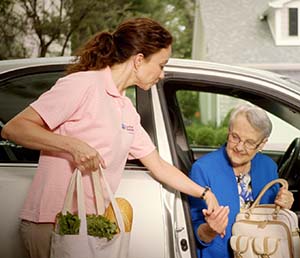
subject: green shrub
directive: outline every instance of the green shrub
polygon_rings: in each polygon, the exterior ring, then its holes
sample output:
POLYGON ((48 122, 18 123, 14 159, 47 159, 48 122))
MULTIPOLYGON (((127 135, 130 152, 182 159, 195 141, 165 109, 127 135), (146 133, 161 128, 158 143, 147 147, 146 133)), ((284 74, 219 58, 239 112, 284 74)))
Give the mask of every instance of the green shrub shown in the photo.
POLYGON ((192 125, 187 127, 186 126, 186 130, 188 139, 190 145, 207 146, 217 146, 217 147, 222 145, 226 142, 228 129, 225 127, 214 128, 210 126, 202 126, 192 125))
POLYGON ((213 128, 209 127, 199 127, 197 131, 196 130, 196 134, 195 143, 198 145, 202 145, 206 146, 209 145, 213 145, 214 141, 214 135, 215 133, 213 128))
POLYGON ((216 146, 220 146, 224 144, 227 140, 228 128, 226 127, 221 127, 217 129, 215 133, 215 142, 214 142, 216 146))
POLYGON ((227 127, 228 129, 229 124, 230 116, 233 109, 229 110, 228 112, 221 123, 220 127, 227 127))
POLYGON ((198 128, 194 126, 188 126, 187 128, 186 126, 186 131, 189 144, 192 145, 197 143, 195 141, 196 137, 198 128))

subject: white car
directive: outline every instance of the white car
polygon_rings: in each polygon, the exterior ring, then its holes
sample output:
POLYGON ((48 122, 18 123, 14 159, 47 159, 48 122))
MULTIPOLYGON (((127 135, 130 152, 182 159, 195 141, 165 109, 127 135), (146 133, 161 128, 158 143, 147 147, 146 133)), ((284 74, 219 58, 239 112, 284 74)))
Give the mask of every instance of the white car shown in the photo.
MULTIPOLYGON (((151 137, 163 158, 187 173, 193 161, 198 157, 215 149, 226 141, 226 119, 231 108, 238 103, 246 101, 264 108, 272 117, 274 128, 270 142, 263 152, 279 163, 279 176, 287 178, 295 198, 293 210, 299 213, 300 165, 299 159, 300 139, 300 83, 289 78, 268 72, 245 68, 191 60, 171 59, 165 69, 165 78, 147 92, 135 87, 130 88, 126 94, 131 98, 141 116, 142 124, 151 137), (291 142, 290 148, 285 152, 291 142)), ((145 167, 137 161, 128 161, 121 183, 116 195, 124 197, 130 201, 134 210, 134 219, 129 256, 131 258, 196 258, 195 243, 186 196, 155 181, 145 167)), ((0 258, 23 258, 23 250, 18 231, 19 220, 18 215, 37 166, 38 153, 0 138, 0 258)), ((0 61, 0 128, 10 119, 46 90, 50 88, 63 73, 65 66, 71 58, 62 57, 60 58, 43 58, 0 61)))

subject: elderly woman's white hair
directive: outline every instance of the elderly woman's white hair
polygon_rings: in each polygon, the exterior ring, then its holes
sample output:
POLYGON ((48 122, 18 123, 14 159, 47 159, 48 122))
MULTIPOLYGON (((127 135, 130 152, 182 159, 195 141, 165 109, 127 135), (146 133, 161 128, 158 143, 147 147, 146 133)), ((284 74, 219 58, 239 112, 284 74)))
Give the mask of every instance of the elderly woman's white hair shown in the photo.
POLYGON ((245 116, 252 127, 260 132, 263 138, 267 138, 270 136, 272 129, 272 123, 266 112, 262 109, 258 107, 254 106, 252 106, 249 104, 243 104, 234 108, 231 113, 229 123, 229 128, 231 128, 231 126, 236 117, 241 114, 245 116))

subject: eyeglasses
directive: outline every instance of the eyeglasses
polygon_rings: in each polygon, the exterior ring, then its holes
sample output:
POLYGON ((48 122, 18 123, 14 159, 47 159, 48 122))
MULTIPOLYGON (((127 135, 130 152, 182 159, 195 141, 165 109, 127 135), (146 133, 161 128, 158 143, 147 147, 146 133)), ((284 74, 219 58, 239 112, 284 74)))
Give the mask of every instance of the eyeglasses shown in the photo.
POLYGON ((241 140, 239 136, 235 133, 229 132, 228 137, 228 141, 235 144, 240 144, 238 143, 242 142, 244 147, 245 148, 249 150, 253 150, 257 149, 257 148, 262 142, 261 140, 258 144, 253 141, 254 140, 248 140, 250 139, 243 141, 241 140))

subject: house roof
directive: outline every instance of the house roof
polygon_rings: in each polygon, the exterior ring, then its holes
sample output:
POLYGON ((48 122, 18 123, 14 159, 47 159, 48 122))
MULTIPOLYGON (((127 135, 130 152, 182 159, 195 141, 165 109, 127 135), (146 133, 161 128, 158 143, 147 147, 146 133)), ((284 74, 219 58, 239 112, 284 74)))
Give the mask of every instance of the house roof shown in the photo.
POLYGON ((199 43, 199 48, 203 47, 203 60, 230 64, 241 63, 247 64, 256 63, 300 63, 300 47, 294 46, 276 46, 266 20, 261 20, 260 17, 269 6, 269 0, 254 0, 250 1, 246 0, 235 1, 229 0, 209 0, 200 0, 200 7, 202 23, 201 29, 203 32, 201 45, 199 43))
POLYGON ((294 0, 275 0, 271 1, 273 0, 269 1, 269 6, 275 8, 281 8, 290 2, 296 1, 294 0))

